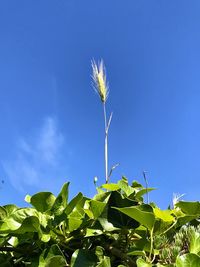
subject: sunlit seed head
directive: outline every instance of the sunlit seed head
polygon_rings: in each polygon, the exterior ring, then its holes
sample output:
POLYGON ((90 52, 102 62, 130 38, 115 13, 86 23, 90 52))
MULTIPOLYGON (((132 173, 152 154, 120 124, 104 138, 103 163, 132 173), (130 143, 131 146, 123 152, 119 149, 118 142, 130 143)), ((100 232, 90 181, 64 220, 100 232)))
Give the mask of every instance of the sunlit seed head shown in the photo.
POLYGON ((108 93, 109 93, 108 89, 108 85, 106 81, 106 78, 105 67, 102 59, 99 64, 95 64, 97 63, 93 60, 92 63, 92 69, 93 71, 92 76, 94 84, 94 87, 96 91, 99 95, 102 102, 105 103, 108 97, 108 93))

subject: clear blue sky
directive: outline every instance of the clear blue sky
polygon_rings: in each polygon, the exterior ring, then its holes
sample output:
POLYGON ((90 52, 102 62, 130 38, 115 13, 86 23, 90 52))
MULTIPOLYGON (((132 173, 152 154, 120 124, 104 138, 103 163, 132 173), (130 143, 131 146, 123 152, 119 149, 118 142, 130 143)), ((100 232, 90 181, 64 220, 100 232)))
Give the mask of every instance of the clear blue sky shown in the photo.
POLYGON ((164 208, 171 202, 173 193, 186 193, 185 200, 199 200, 200 192, 200 12, 200 0, 187 1, 183 0, 167 1, 104 0, 100 1, 90 0, 71 0, 15 1, 8 0, 0 2, 0 175, 0 180, 5 180, 0 189, 0 205, 11 203, 24 205, 24 195, 43 190, 57 192, 65 181, 71 181, 71 196, 81 191, 90 196, 94 194, 93 176, 99 176, 99 184, 104 183, 103 148, 103 127, 102 108, 99 100, 91 86, 91 58, 105 60, 110 88, 108 103, 108 112, 113 111, 113 119, 110 131, 109 149, 110 153, 110 164, 121 163, 111 179, 114 183, 124 174, 131 181, 135 179, 143 182, 142 171, 147 170, 148 184, 159 189, 150 194, 150 198, 164 208))

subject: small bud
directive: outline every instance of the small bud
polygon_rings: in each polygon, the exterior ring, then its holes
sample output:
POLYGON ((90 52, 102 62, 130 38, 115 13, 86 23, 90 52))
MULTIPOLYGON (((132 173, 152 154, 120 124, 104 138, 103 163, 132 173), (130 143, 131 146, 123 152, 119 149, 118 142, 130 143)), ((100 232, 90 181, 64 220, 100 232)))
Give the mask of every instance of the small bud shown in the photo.
POLYGON ((98 179, 95 175, 94 180, 94 184, 96 184, 98 180, 98 179))

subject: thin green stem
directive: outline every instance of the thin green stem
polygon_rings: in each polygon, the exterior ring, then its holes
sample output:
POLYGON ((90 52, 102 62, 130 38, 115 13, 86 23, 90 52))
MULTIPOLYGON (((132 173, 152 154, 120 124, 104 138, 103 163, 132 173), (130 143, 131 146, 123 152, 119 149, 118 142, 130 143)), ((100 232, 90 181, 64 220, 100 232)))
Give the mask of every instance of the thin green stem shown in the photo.
POLYGON ((107 184, 108 182, 108 128, 107 121, 106 106, 104 101, 103 106, 104 116, 105 132, 105 139, 104 150, 105 170, 105 178, 107 184))
POLYGON ((151 261, 151 257, 153 250, 153 237, 154 227, 153 227, 150 232, 150 246, 149 259, 150 263, 151 261))

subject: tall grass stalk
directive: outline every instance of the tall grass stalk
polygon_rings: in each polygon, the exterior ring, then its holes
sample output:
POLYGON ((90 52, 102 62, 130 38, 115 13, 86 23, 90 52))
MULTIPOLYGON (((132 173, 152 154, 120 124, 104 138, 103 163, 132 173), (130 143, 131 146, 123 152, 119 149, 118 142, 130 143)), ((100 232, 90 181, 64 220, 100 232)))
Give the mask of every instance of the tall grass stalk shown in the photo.
MULTIPOLYGON (((106 74, 105 67, 102 59, 98 64, 93 60, 92 63, 92 68, 93 72, 92 74, 93 82, 93 86, 95 90, 98 94, 102 103, 103 106, 104 122, 105 139, 104 144, 104 154, 105 174, 105 182, 107 183, 109 182, 109 178, 110 176, 108 172, 108 133, 110 125, 112 118, 112 112, 108 120, 107 121, 106 102, 107 101, 109 92, 108 85, 106 79, 106 74)), ((112 173, 111 171, 110 174, 112 173)))

